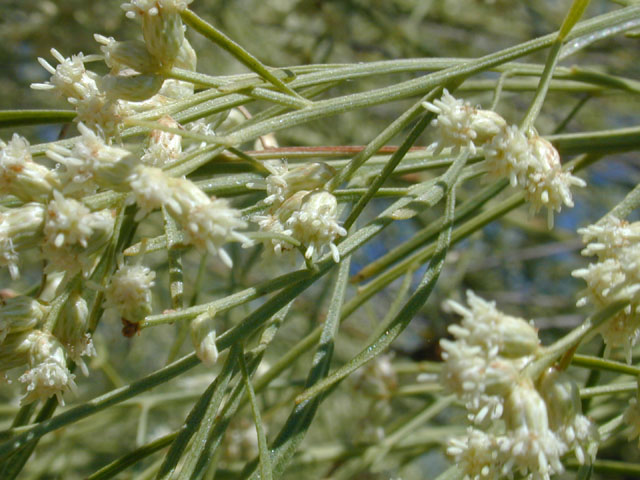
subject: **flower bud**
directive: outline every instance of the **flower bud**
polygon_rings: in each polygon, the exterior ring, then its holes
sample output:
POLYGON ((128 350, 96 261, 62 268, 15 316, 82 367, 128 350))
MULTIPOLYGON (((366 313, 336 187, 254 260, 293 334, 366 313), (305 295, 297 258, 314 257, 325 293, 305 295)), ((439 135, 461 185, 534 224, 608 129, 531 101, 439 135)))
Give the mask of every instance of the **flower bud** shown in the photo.
POLYGON ((39 245, 42 241, 45 211, 44 206, 38 203, 30 203, 20 207, 11 209, 4 212, 0 212, 0 267, 8 266, 11 277, 15 279, 19 274, 18 265, 19 257, 18 252, 39 245))
POLYGON ((128 41, 117 41, 112 37, 105 37, 96 33, 94 37, 97 42, 103 45, 101 49, 105 57, 105 63, 111 68, 113 73, 117 73, 126 68, 130 68, 140 73, 155 73, 161 68, 158 60, 149 53, 144 42, 138 40, 128 41))
POLYGON ((156 15, 146 14, 142 16, 142 29, 145 42, 148 51, 164 65, 171 66, 178 55, 185 38, 184 35, 184 28, 179 12, 161 8, 156 15))
POLYGON ((4 300, 0 310, 0 343, 2 343, 8 334, 28 331, 36 327, 47 313, 49 308, 37 301, 27 296, 18 296, 4 300))
POLYGON ((88 369, 84 361, 81 356, 95 356, 95 349, 91 337, 87 331, 89 327, 89 311, 86 300, 77 291, 73 291, 65 305, 61 315, 57 322, 53 333, 56 337, 65 347, 70 357, 80 368, 86 377, 88 374, 88 369))
POLYGON ((157 93, 160 89, 164 81, 164 77, 153 74, 123 75, 113 75, 109 74, 102 78, 102 86, 107 93, 108 97, 114 99, 119 99, 131 101, 142 101, 148 99, 157 93))
POLYGON ((214 326, 214 312, 205 312, 192 320, 190 326, 191 336, 197 357, 200 359, 205 366, 210 367, 216 363, 218 356, 218 351, 216 345, 216 332, 214 326))
POLYGON ((28 364, 29 360, 29 355, 31 344, 31 335, 32 331, 24 331, 16 333, 9 334, 0 345, 0 371, 7 371, 14 368, 28 364))

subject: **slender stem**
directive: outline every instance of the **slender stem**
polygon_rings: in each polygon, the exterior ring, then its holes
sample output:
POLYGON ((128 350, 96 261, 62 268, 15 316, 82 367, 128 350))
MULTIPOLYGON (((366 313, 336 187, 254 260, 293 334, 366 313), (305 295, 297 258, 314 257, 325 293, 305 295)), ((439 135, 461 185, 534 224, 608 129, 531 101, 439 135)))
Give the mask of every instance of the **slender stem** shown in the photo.
POLYGON ((277 89, 300 100, 304 101, 311 105, 312 102, 303 98, 296 92, 289 87, 276 75, 275 75, 255 57, 223 33, 197 15, 192 11, 187 9, 181 12, 182 20, 189 26, 228 52, 246 66, 271 83, 277 89))

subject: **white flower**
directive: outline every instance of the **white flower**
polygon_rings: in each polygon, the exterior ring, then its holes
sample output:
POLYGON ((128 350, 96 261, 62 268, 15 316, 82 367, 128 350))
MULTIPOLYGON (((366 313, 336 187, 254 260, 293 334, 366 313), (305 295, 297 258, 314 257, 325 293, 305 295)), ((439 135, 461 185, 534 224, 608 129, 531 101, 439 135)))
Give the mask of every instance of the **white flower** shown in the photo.
POLYGON ((214 312, 205 312, 191 321, 190 328, 192 340, 195 350, 197 356, 206 367, 211 367, 216 363, 218 356, 218 351, 216 345, 216 337, 214 312))
POLYGON ((67 99, 73 105, 77 114, 74 121, 83 123, 93 129, 100 129, 108 139, 117 135, 122 127, 122 123, 125 118, 129 116, 132 112, 127 103, 122 101, 108 98, 104 91, 100 90, 80 99, 74 98, 67 99))
POLYGON ((86 98, 98 92, 98 88, 96 83, 97 75, 90 71, 86 70, 84 63, 87 59, 81 52, 66 59, 60 52, 53 48, 50 51, 53 56, 59 63, 56 68, 52 67, 44 58, 38 58, 38 62, 52 75, 48 83, 34 83, 30 87, 37 90, 55 90, 65 99, 73 98, 78 99, 86 98))
MULTIPOLYGON (((76 200, 63 197, 57 190, 54 194, 54 199, 49 203, 47 211, 47 216, 44 228, 45 242, 59 248, 65 245, 73 245, 78 244, 84 248, 88 247, 88 242, 94 232, 96 226, 96 219, 99 223, 106 220, 101 215, 99 219, 85 206, 76 200)), ((113 225, 113 218, 108 225, 101 225, 100 228, 106 230, 112 229, 113 225)))
POLYGON ((513 384, 519 377, 519 371, 524 365, 520 362, 500 358, 496 354, 496 350, 487 351, 478 345, 470 345, 463 341, 451 341, 444 339, 439 342, 443 351, 442 356, 444 362, 441 373, 442 383, 450 390, 458 395, 464 403, 468 411, 468 418, 475 423, 482 424, 502 417, 504 409, 504 396, 508 394, 513 384))
POLYGON ((488 302, 479 297, 469 290, 467 294, 467 301, 472 310, 469 310, 456 302, 450 301, 446 304, 464 318, 460 325, 451 325, 448 329, 455 337, 472 345, 481 345, 485 351, 491 351, 495 349, 499 354, 508 357, 522 357, 533 354, 539 349, 539 340, 537 331, 531 323, 521 318, 509 316, 496 309, 495 302, 488 302))
POLYGON ((558 152, 551 143, 534 133, 528 136, 515 126, 506 126, 483 147, 488 169, 493 176, 509 178, 512 187, 519 185, 523 188, 526 200, 530 203, 531 212, 536 213, 543 207, 547 207, 547 219, 549 228, 552 228, 554 211, 560 211, 563 205, 570 207, 574 206, 571 191, 572 186, 584 187, 586 183, 581 179, 562 169, 558 152))
POLYGON ((87 273, 87 269, 92 265, 91 255, 102 247, 110 237, 113 231, 115 221, 113 212, 109 210, 104 210, 92 212, 85 206, 76 200, 63 197, 59 192, 54 191, 54 198, 48 205, 44 228, 44 237, 43 254, 49 263, 48 268, 55 268, 72 273, 80 269, 87 273))
POLYGON ((136 216, 136 220, 139 220, 150 212, 165 205, 171 205, 171 209, 177 211, 180 207, 171 195, 172 189, 171 185, 173 179, 167 175, 160 169, 143 165, 138 165, 127 180, 133 192, 136 203, 140 209, 136 216))
POLYGON ((571 186, 586 187, 586 182, 567 171, 562 170, 559 154, 550 142, 537 135, 533 135, 529 139, 531 159, 527 173, 527 179, 524 187, 525 197, 531 206, 531 210, 535 213, 543 207, 547 207, 548 219, 548 227, 552 229, 554 211, 561 211, 562 206, 573 207, 574 205, 571 193, 571 186))
POLYGON ((465 480, 493 480, 499 478, 502 465, 496 437, 481 430, 476 429, 469 427, 465 436, 456 438, 449 439, 447 449, 447 454, 454 457, 455 462, 460 468, 465 475, 465 480))
POLYGON ((130 322, 137 323, 144 319, 152 310, 152 296, 151 289, 154 285, 155 273, 148 268, 141 265, 133 266, 121 266, 113 275, 105 292, 105 308, 115 308, 121 317, 130 322))
POLYGON ((91 193, 97 189, 96 182, 110 188, 121 188, 123 183, 130 174, 133 167, 134 160, 130 152, 122 148, 107 145, 103 136, 98 134, 80 122, 77 127, 82 136, 76 141, 71 149, 58 145, 52 145, 46 153, 48 157, 65 166, 65 171, 62 177, 65 187, 64 193, 71 194, 76 192, 91 193))
POLYGON ((53 189, 59 187, 59 181, 55 173, 44 166, 33 161, 29 149, 29 141, 15 133, 7 145, 0 141, 0 191, 14 195, 25 202, 36 201, 46 201, 50 196, 53 189))
POLYGON ((604 260, 608 258, 616 258, 619 254, 622 248, 628 247, 632 246, 640 241, 640 222, 629 223, 628 221, 620 219, 612 215, 607 215, 597 223, 577 230, 582 237, 583 243, 587 244, 581 253, 585 256, 592 256, 597 255, 600 260, 604 260))
MULTIPOLYGON (((175 161, 182 155, 182 136, 174 133, 171 133, 160 130, 152 130, 149 136, 149 143, 142 156, 141 161, 146 164, 155 167, 162 167, 175 161)), ((179 124, 169 116, 163 116, 157 122, 161 125, 173 128, 180 128, 179 124)))
POLYGON ((629 305, 615 315, 599 328, 606 345, 605 354, 609 354, 613 347, 623 347, 626 361, 631 363, 632 349, 640 337, 640 274, 638 270, 640 255, 640 222, 629 223, 608 215, 597 224, 578 230, 583 236, 583 242, 589 242, 582 255, 597 255, 600 261, 592 263, 586 268, 578 269, 572 272, 572 276, 583 279, 587 285, 581 293, 576 306, 582 306, 590 302, 600 309, 618 300, 629 301, 629 305))
POLYGON ((29 369, 18 379, 26 385, 26 394, 21 400, 21 404, 27 404, 39 399, 46 399, 55 394, 60 404, 64 405, 62 394, 67 391, 75 392, 77 388, 74 380, 75 376, 67 369, 66 353, 61 343, 51 334, 39 330, 35 330, 28 334, 26 341, 29 346, 29 369))
MULTIPOLYGON (((277 215, 271 214, 266 215, 255 215, 251 217, 251 221, 257 223, 259 226, 260 231, 269 234, 281 234, 291 236, 293 232, 285 227, 277 215)), ((287 252, 293 252, 294 246, 284 240, 277 238, 269 238, 262 241, 265 248, 264 252, 272 253, 279 256, 287 252)))
POLYGON ((225 264, 231 266, 231 259, 221 246, 229 241, 239 241, 249 245, 250 239, 235 230, 246 227, 246 222, 241 218, 241 214, 237 209, 231 208, 226 200, 222 199, 210 198, 191 181, 184 178, 174 178, 168 176, 158 168, 143 166, 138 166, 129 179, 129 182, 140 210, 136 218, 140 217, 149 211, 164 206, 172 216, 181 224, 187 235, 187 241, 202 250, 207 249, 221 258, 225 264))
POLYGON ((423 103, 424 108, 438 115, 432 122, 433 126, 438 128, 437 141, 430 147, 437 153, 448 147, 452 147, 454 153, 463 148, 468 148, 472 153, 476 153, 476 146, 480 146, 497 134, 506 124, 505 120, 499 115, 494 112, 475 108, 469 103, 454 97, 445 89, 441 99, 423 103))
POLYGON ((322 253, 326 246, 330 248, 334 261, 339 262, 340 256, 334 241, 338 236, 345 236, 348 232, 337 222, 337 200, 331 193, 324 191, 315 191, 306 195, 303 199, 300 209, 293 212, 286 222, 286 227, 291 230, 294 237, 307 247, 305 254, 306 259, 312 259, 317 255, 322 253))
POLYGON ((490 142, 486 143, 483 148, 489 171, 494 177, 500 178, 505 177, 509 178, 511 186, 515 187, 526 182, 526 175, 529 165, 529 143, 525 134, 516 125, 511 125, 506 127, 493 137, 490 142))
POLYGON ((302 190, 313 190, 321 187, 335 175, 335 169, 329 165, 324 163, 314 163, 306 164, 290 168, 286 162, 272 161, 264 164, 271 174, 266 179, 266 188, 267 196, 264 201, 265 204, 278 206, 295 193, 302 190))
POLYGON ((574 450, 579 463, 583 464, 587 461, 594 461, 598 446, 599 436, 596 426, 586 417, 581 412, 581 402, 577 384, 567 373, 551 366, 543 374, 538 383, 538 388, 547 406, 549 423, 550 428, 554 431, 560 440, 564 442, 568 450, 574 450))
POLYGON ((246 228, 247 224, 241 217, 240 211, 229 206, 227 199, 213 198, 188 210, 186 217, 181 222, 187 234, 188 241, 201 250, 208 250, 212 253, 219 256, 227 266, 232 267, 232 260, 222 247, 226 243, 230 241, 239 241, 246 245, 252 243, 246 236, 235 230, 237 229, 246 228))
POLYGON ((505 403, 505 420, 507 428, 507 434, 499 440, 500 449, 508 459, 502 468, 504 474, 514 471, 526 474, 528 472, 536 478, 549 479, 550 475, 565 471, 559 458, 567 452, 567 447, 549 427, 547 407, 544 401, 529 379, 524 379, 519 384, 515 385, 505 403))

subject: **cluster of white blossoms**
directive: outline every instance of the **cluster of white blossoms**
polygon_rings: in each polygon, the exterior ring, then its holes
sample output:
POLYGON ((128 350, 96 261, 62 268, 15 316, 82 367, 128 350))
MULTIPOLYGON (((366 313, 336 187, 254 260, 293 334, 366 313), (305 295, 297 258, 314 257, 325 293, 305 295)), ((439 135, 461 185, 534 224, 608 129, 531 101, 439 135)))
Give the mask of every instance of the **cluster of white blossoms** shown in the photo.
POLYGON ((213 254, 218 255, 225 264, 231 267, 233 262, 222 246, 230 241, 237 241, 249 246, 251 241, 237 230, 247 226, 239 210, 230 207, 227 200, 208 196, 192 182, 185 178, 170 177, 158 168, 139 165, 133 171, 128 181, 139 209, 138 219, 154 209, 164 207, 182 226, 186 235, 186 241, 201 250, 207 250, 213 254))
POLYGON ((581 414, 581 406, 576 385, 567 374, 551 367, 538 378, 530 378, 525 368, 543 352, 536 329, 524 319, 507 315, 497 310, 494 303, 486 301, 469 291, 467 295, 469 308, 452 301, 448 303, 449 307, 462 316, 461 324, 448 327, 455 340, 442 339, 440 343, 443 353, 442 383, 463 401, 473 426, 469 427, 464 437, 451 439, 447 451, 461 468, 466 478, 476 480, 487 479, 512 478, 515 473, 529 479, 548 480, 551 475, 564 471, 560 458, 572 450, 580 464, 594 460, 598 444, 597 430, 588 418, 581 414))
MULTIPOLYGON (((67 367, 67 358, 68 352, 58 337, 42 329, 43 322, 49 311, 49 307, 39 301, 23 296, 18 296, 3 300, 0 304, 0 335, 3 339, 0 343, 0 371, 4 373, 15 368, 24 368, 18 380, 25 385, 25 393, 21 401, 22 404, 56 395, 60 403, 64 404, 62 394, 66 392, 74 392, 76 388, 75 377, 67 367)), ((68 330, 70 340, 72 335, 79 337, 85 332, 68 330)), ((91 355, 90 346, 78 355, 91 355)))
POLYGON ((454 97, 445 89, 442 98, 433 102, 424 102, 424 108, 438 115, 431 124, 438 129, 437 136, 438 140, 430 147, 432 151, 439 152, 446 148, 451 148, 454 154, 464 149, 473 155, 480 147, 483 151, 489 172, 499 178, 508 177, 513 187, 520 186, 523 190, 532 213, 537 213, 542 207, 546 207, 548 227, 552 229, 554 211, 561 211, 562 206, 574 207, 571 191, 572 186, 584 187, 586 183, 581 179, 562 169, 558 152, 551 143, 539 136, 534 132, 525 133, 513 125, 508 125, 506 121, 495 112, 474 107, 469 103, 454 97))
POLYGON ((174 67, 195 71, 197 55, 184 35, 184 27, 179 14, 190 2, 173 0, 159 1, 139 0, 122 5, 130 18, 141 18, 144 41, 120 41, 95 34, 96 41, 101 44, 102 55, 85 56, 82 52, 67 58, 55 49, 50 50, 58 64, 55 68, 43 58, 39 58, 40 63, 51 75, 49 82, 32 84, 32 89, 54 91, 67 100, 77 111, 76 121, 82 122, 91 129, 102 131, 108 137, 117 136, 126 118, 136 113, 160 106, 193 94, 193 85, 186 82, 165 79, 163 73, 174 67), (86 68, 86 62, 101 59, 112 69, 107 75, 101 75, 86 68))
MULTIPOLYGON (((52 91, 66 99, 75 107, 78 136, 49 144, 44 161, 37 156, 27 140, 16 133, 7 143, 0 141, 0 266, 16 279, 24 265, 32 267, 44 261, 43 283, 36 298, 20 297, 0 303, 0 372, 26 367, 19 379, 27 386, 23 403, 56 395, 62 403, 62 393, 75 390, 75 378, 66 364, 73 361, 86 375, 89 371, 83 358, 95 355, 92 331, 103 308, 117 312, 126 326, 139 324, 153 309, 151 293, 156 273, 141 265, 127 266, 120 258, 118 271, 106 271, 109 281, 94 283, 94 274, 112 262, 116 240, 113 236, 129 208, 137 208, 136 223, 155 209, 165 209, 182 228, 184 244, 212 252, 231 267, 231 259, 223 247, 228 241, 251 242, 240 230, 248 226, 238 209, 232 208, 227 200, 209 196, 186 177, 172 177, 163 170, 184 160, 182 130, 201 128, 204 120, 181 125, 163 110, 155 116, 157 125, 140 145, 124 144, 121 135, 126 117, 168 106, 194 94, 194 84, 164 78, 171 68, 195 71, 198 56, 185 37, 180 12, 191 2, 184 0, 135 0, 123 5, 128 17, 141 20, 143 41, 119 41, 96 34, 103 54, 86 56, 81 53, 66 58, 55 49, 50 50, 58 63, 55 67, 42 58, 38 60, 51 76, 47 82, 31 85, 36 90, 52 91), (87 61, 104 61, 110 70, 105 76, 87 69, 87 61), (49 305, 56 297, 65 298, 64 304, 50 310, 49 305)), ((214 362, 215 330, 203 333, 209 354, 203 361, 214 362)))
MULTIPOLYGON (((262 232, 289 236, 300 242, 305 249, 304 257, 312 261, 328 248, 337 263, 340 259, 335 240, 341 236, 345 236, 347 232, 338 222, 338 203, 334 195, 322 188, 336 173, 329 165, 322 163, 311 163, 290 169, 285 162, 265 163, 271 174, 266 179, 267 198, 263 202, 270 206, 266 215, 256 215, 251 219, 258 224, 262 232)), ((292 244, 276 236, 264 242, 266 251, 279 255, 293 249, 292 244)))
POLYGON ((606 345, 605 355, 609 355, 612 348, 622 347, 628 364, 632 359, 632 349, 640 336, 640 222, 631 223, 608 214, 597 223, 578 230, 586 246, 581 253, 586 256, 597 256, 598 260, 587 267, 573 271, 572 275, 585 281, 587 285, 581 294, 576 306, 583 306, 589 303, 600 309, 616 301, 629 301, 630 304, 599 328, 606 345))

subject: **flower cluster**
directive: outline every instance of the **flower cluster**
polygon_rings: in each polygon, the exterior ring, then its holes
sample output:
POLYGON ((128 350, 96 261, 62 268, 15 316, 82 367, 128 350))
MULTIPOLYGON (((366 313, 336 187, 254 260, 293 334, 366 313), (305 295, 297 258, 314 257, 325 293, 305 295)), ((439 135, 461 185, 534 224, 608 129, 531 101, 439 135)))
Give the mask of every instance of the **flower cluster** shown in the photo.
POLYGON ((506 315, 496 309, 495 304, 467 292, 469 309, 455 302, 449 302, 449 307, 462 316, 461 324, 448 327, 455 340, 441 340, 444 363, 442 371, 442 382, 464 402, 469 418, 476 426, 469 427, 465 437, 451 439, 447 451, 463 469, 466 478, 477 480, 482 479, 510 478, 515 473, 534 479, 549 479, 551 475, 564 471, 560 458, 572 450, 581 464, 594 459, 597 447, 597 432, 590 420, 581 414, 581 405, 576 386, 571 377, 551 367, 538 378, 531 378, 525 367, 542 354, 537 332, 530 322, 523 319, 506 315))
POLYGON ((603 308, 618 300, 630 301, 629 305, 606 322, 600 329, 606 345, 605 355, 609 355, 612 348, 623 347, 627 362, 631 363, 632 349, 640 336, 640 222, 628 223, 609 214, 597 223, 578 230, 587 246, 581 251, 584 256, 597 256, 598 262, 589 264, 587 268, 578 269, 572 272, 573 276, 584 280, 587 285, 576 305, 583 306, 590 302, 598 308, 603 308))
MULTIPOLYGON (((27 139, 15 134, 7 143, 0 141, 0 189, 4 207, 0 208, 0 268, 7 268, 12 278, 18 278, 22 263, 44 260, 46 274, 37 298, 23 297, 6 301, 0 312, 0 372, 27 366, 19 380, 28 385, 24 403, 56 394, 61 402, 63 392, 75 390, 75 377, 67 368, 67 361, 73 361, 86 375, 88 371, 84 358, 96 354, 91 333, 97 319, 89 317, 103 308, 117 312, 126 325, 137 324, 151 313, 155 272, 141 265, 125 265, 120 257, 118 271, 106 271, 104 284, 94 283, 94 274, 114 262, 115 233, 136 202, 136 223, 153 210, 162 208, 182 226, 184 243, 216 254, 231 267, 231 259, 222 246, 231 240, 251 244, 239 230, 248 226, 237 209, 231 207, 227 200, 208 196, 190 179, 168 175, 164 170, 184 160, 182 130, 204 129, 211 133, 205 118, 182 126, 165 109, 155 116, 157 128, 152 129, 141 147, 123 143, 122 133, 126 118, 168 106, 193 94, 193 84, 164 77, 171 68, 195 71, 197 56, 184 34, 180 13, 190 2, 186 0, 134 0, 123 5, 128 17, 141 20, 143 41, 122 41, 95 34, 103 55, 86 55, 79 53, 67 58, 53 48, 51 53, 58 63, 55 67, 42 58, 38 60, 51 76, 47 82, 33 84, 31 88, 55 92, 75 106, 78 137, 49 144, 44 162, 36 156, 27 139), (104 76, 87 68, 89 62, 104 60, 110 72, 104 76), (48 302, 59 296, 66 299, 48 319, 48 302), (102 296, 87 292, 104 292, 104 306, 102 296)), ((207 360, 215 361, 215 334, 213 330, 199 343, 207 346, 207 360)))
POLYGON ((513 125, 509 125, 501 116, 494 112, 473 107, 467 102, 455 98, 445 89, 443 96, 440 100, 424 103, 424 107, 438 116, 431 122, 438 130, 437 141, 430 147, 433 151, 438 152, 450 147, 455 152, 466 149, 474 155, 477 149, 482 147, 489 172, 496 177, 508 177, 513 187, 520 185, 530 206, 531 212, 536 213, 543 207, 547 208, 548 227, 552 229, 554 211, 561 211, 562 206, 574 207, 571 191, 572 186, 584 187, 587 183, 562 168, 559 155, 553 145, 533 132, 525 133, 513 125))
POLYGON ((238 210, 230 207, 227 200, 209 197, 192 182, 185 178, 170 177, 160 169, 139 164, 128 179, 136 202, 140 209, 138 219, 154 209, 164 207, 182 226, 186 234, 186 240, 201 250, 207 250, 216 255, 228 266, 232 265, 231 259, 222 246, 229 241, 239 241, 246 245, 251 243, 245 235, 235 230, 247 227, 238 210))
MULTIPOLYGON (((42 329, 44 320, 50 309, 44 304, 28 297, 18 296, 4 300, 0 307, 0 371, 5 372, 12 369, 21 367, 25 369, 18 380, 25 385, 26 392, 22 399, 23 404, 56 395, 60 403, 64 405, 62 394, 66 392, 74 392, 76 388, 75 377, 69 370, 67 366, 68 351, 58 337, 42 329)), ((94 352, 86 348, 82 353, 78 352, 78 360, 80 355, 90 355, 94 352)), ((69 330, 69 334, 84 335, 86 332, 73 331, 69 330)))
POLYGON ((276 254, 292 250, 292 245, 278 236, 283 235, 292 237, 305 247, 305 258, 312 261, 328 247, 335 261, 339 262, 339 253, 334 241, 340 236, 345 236, 347 232, 337 221, 338 211, 338 204, 334 195, 321 188, 336 174, 331 167, 323 163, 313 163, 289 169, 286 163, 278 163, 265 164, 271 173, 266 180, 266 190, 268 195, 263 202, 271 207, 266 215, 256 215, 251 219, 259 225, 261 231, 276 235, 264 242, 267 250, 276 254))
POLYGON ((102 56, 96 55, 86 56, 80 53, 67 58, 55 49, 50 50, 58 64, 55 68, 43 58, 39 58, 40 65, 52 75, 48 82, 31 84, 34 90, 53 90, 73 105, 77 113, 76 119, 92 129, 101 131, 109 138, 118 134, 126 118, 138 112, 157 107, 192 94, 193 86, 185 81, 165 80, 163 73, 174 67, 195 71, 197 55, 184 35, 184 28, 179 13, 190 1, 155 1, 137 0, 122 5, 130 18, 141 17, 144 41, 120 41, 96 34, 95 39, 101 46, 102 56), (108 74, 102 75, 87 69, 85 63, 102 58, 111 70, 108 74))

